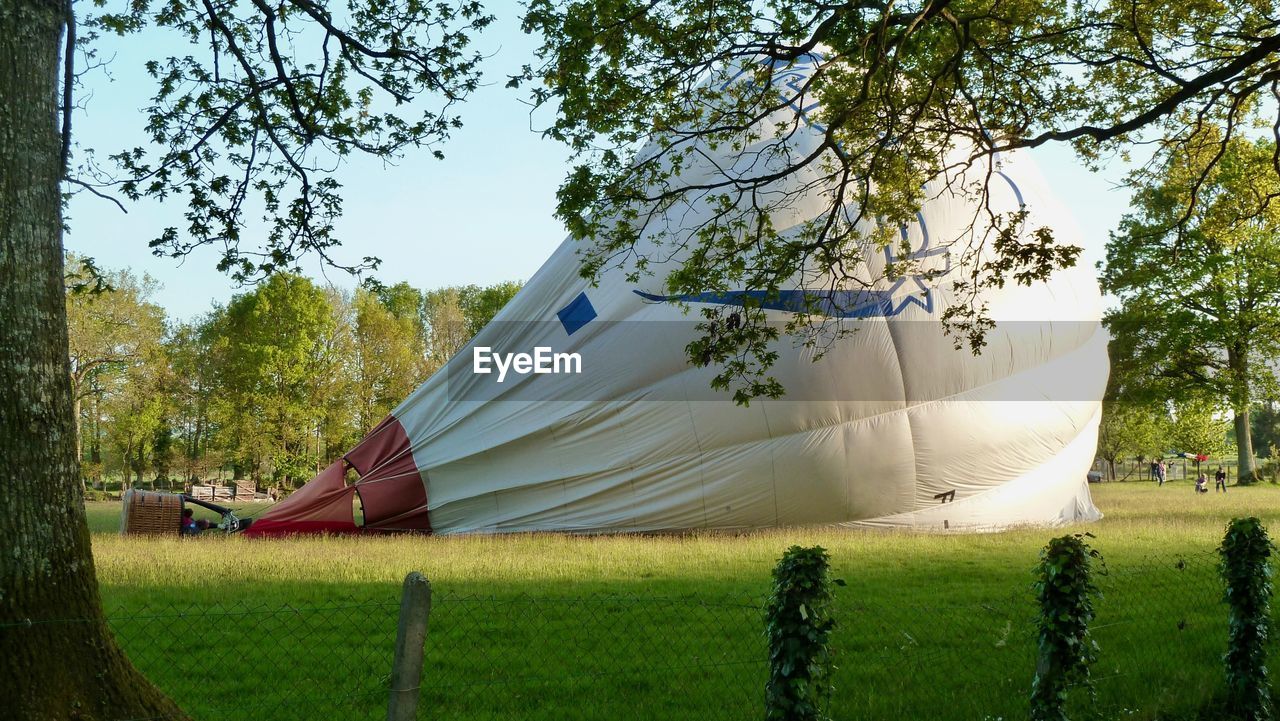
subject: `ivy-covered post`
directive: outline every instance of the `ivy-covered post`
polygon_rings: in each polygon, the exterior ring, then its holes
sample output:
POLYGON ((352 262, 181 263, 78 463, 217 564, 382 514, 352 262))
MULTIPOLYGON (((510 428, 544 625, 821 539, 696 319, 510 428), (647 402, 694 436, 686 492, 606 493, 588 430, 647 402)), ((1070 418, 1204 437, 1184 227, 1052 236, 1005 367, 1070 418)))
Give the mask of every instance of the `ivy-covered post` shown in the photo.
POLYGON ((1065 704, 1069 687, 1078 684, 1090 684, 1089 668, 1099 651, 1088 630, 1094 615, 1093 600, 1100 595, 1092 580, 1092 561, 1102 556, 1084 540, 1091 534, 1075 534, 1052 539, 1041 552, 1034 586, 1040 610, 1038 621, 1038 661, 1032 685, 1030 717, 1033 721, 1066 721, 1065 704))
MULTIPOLYGON (((823 547, 806 548, 794 545, 784 553, 773 572, 774 588, 766 606, 766 632, 769 644, 770 672, 766 688, 766 721, 818 721, 825 718, 824 709, 831 692, 830 676, 831 662, 828 641, 835 624, 830 607, 832 592, 828 582, 829 556, 823 547)), ((841 579, 835 579, 834 584, 845 585, 841 579)))
POLYGON ((1224 658, 1229 707, 1233 718, 1249 721, 1269 721, 1274 718, 1266 666, 1266 649, 1270 628, 1270 598, 1272 590, 1270 557, 1275 548, 1259 518, 1234 518, 1228 525, 1220 549, 1220 572, 1225 585, 1224 600, 1229 605, 1229 627, 1228 648, 1224 658))

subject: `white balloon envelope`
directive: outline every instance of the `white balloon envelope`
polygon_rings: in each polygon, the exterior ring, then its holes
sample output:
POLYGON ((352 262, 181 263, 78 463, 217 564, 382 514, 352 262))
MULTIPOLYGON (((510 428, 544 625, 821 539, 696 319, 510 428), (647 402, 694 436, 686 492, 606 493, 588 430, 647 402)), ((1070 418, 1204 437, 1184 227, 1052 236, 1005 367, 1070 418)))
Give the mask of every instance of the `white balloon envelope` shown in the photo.
MULTIPOLYGON (((595 286, 581 277, 576 242, 566 240, 499 315, 347 455, 250 526, 249 535, 354 530, 352 494, 360 494, 364 528, 443 533, 545 531, 587 532, 762 528, 806 523, 974 530, 1099 519, 1087 487, 1108 370, 1099 289, 1088 267, 1058 270, 1046 281, 985 291, 978 299, 995 323, 980 354, 957 348, 939 320, 954 300, 948 279, 973 267, 958 265, 958 245, 984 231, 985 214, 1027 211, 1026 228, 1051 227, 1058 241, 1082 246, 1076 229, 1026 154, 1011 154, 958 171, 949 184, 925 188, 926 200, 915 224, 901 230, 901 244, 866 248, 858 282, 845 291, 820 269, 801 274, 794 287, 768 296, 747 289, 668 296, 663 272, 688 255, 678 247, 715 212, 709 197, 691 197, 667 210, 641 235, 636 252, 666 256, 670 263, 631 283, 625 267, 607 271, 595 286), (783 339, 772 370, 787 394, 742 405, 709 387, 716 370, 690 365, 685 348, 697 335, 692 307, 762 302, 771 319, 782 323, 816 294, 823 321, 849 330, 817 351, 783 339), (963 189, 985 176, 992 180, 984 205, 963 189), (909 269, 900 275, 884 272, 890 262, 909 269)), ((704 149, 704 160, 682 167, 681 180, 692 185, 736 173, 765 173, 814 149, 823 135, 808 119, 814 110, 785 105, 765 123, 792 122, 782 153, 774 135, 739 151, 704 149)), ((798 232, 831 202, 800 172, 762 189, 789 200, 771 219, 798 232)))

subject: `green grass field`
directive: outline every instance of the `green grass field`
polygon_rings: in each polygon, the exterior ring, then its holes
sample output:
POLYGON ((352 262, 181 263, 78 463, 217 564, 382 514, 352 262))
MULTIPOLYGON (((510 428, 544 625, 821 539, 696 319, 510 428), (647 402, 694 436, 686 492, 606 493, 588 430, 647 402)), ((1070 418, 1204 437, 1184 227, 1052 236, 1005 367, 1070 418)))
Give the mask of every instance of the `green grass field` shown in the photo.
POLYGON ((1218 692, 1226 622, 1212 557, 1224 524, 1233 515, 1259 515, 1280 532, 1280 488, 1267 485, 1196 496, 1188 483, 1094 485, 1104 521, 1077 528, 960 536, 800 527, 748 533, 639 536, 569 536, 553 534, 465 537, 304 538, 270 541, 222 537, 140 539, 117 536, 119 504, 89 504, 95 558, 106 604, 124 643, 139 666, 200 718, 216 718, 236 707, 254 708, 251 718, 380 717, 392 646, 399 586, 407 571, 422 571, 435 589, 423 701, 425 718, 760 718, 765 671, 759 602, 768 593, 771 567, 789 544, 819 544, 830 550, 834 574, 849 583, 838 591, 837 667, 831 713, 837 719, 933 718, 944 719, 1023 718, 1034 659, 1033 607, 1029 587, 1038 550, 1051 535, 1088 530, 1107 561, 1095 634, 1102 651, 1096 668, 1097 703, 1080 693, 1073 718, 1191 719, 1218 692), (330 701, 342 714, 309 712, 312 701, 330 701))

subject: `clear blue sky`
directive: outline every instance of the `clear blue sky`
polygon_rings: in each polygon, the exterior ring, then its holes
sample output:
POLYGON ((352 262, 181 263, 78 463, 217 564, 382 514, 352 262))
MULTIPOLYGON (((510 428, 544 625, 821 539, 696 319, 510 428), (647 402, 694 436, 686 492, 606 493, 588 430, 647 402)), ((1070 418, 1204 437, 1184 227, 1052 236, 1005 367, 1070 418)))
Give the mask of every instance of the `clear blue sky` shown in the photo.
MULTIPOLYGON (((345 215, 338 228, 345 246, 337 256, 353 262, 368 254, 384 261, 376 277, 388 284, 404 280, 419 288, 528 279, 564 238, 563 226, 553 217, 556 189, 567 171, 567 151, 531 131, 528 109, 518 92, 504 88, 505 77, 531 61, 535 41, 518 30, 519 5, 509 1, 489 5, 500 20, 480 37, 476 46, 487 54, 486 83, 462 108, 464 125, 443 148, 447 159, 438 162, 425 151, 411 153, 393 165, 366 158, 351 159, 336 174, 344 187, 345 215)), ((175 319, 188 319, 238 291, 230 279, 216 271, 217 251, 205 248, 183 261, 153 257, 146 243, 171 224, 182 228, 182 201, 126 203, 127 215, 110 203, 82 192, 72 200, 69 210, 71 232, 65 240, 67 249, 96 258, 103 268, 129 267, 152 275, 164 286, 155 299, 175 319)), ((153 34, 100 43, 101 57, 112 59, 107 72, 95 71, 85 78, 86 109, 74 118, 74 134, 82 148, 93 148, 101 162, 115 151, 143 143, 143 112, 154 87, 141 66, 151 56, 187 54, 180 42, 153 34)), ((1119 168, 1096 175, 1084 170, 1065 147, 1035 151, 1043 172, 1074 215, 1087 243, 1084 261, 1091 265, 1101 258, 1106 237, 1127 208, 1128 194, 1113 187, 1123 174, 1119 168)), ((353 286, 352 278, 330 269, 326 277, 338 285, 353 286)), ((308 262, 303 269, 323 281, 319 266, 308 262)))

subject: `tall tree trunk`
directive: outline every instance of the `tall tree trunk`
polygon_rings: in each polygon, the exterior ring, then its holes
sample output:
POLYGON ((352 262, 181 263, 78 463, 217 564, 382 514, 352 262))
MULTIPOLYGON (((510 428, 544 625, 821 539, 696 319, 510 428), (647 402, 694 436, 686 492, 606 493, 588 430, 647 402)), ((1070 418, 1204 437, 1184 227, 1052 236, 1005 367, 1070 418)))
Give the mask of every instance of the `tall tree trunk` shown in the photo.
POLYGON ((100 464, 102 461, 100 437, 101 437, 99 399, 95 394, 92 399, 90 407, 93 416, 91 426, 91 430, 93 435, 90 444, 90 461, 94 464, 100 464))
POLYGON ((204 418, 201 410, 197 407, 197 413, 193 441, 189 450, 189 459, 194 462, 199 460, 201 456, 201 438, 204 431, 204 418))
POLYGON ((72 416, 74 421, 75 451, 77 463, 83 460, 82 420, 81 422, 82 403, 80 397, 76 390, 77 390, 73 385, 72 392, 72 416))
POLYGON ((90 460, 93 465, 94 476, 93 481, 94 487, 100 489, 104 487, 103 477, 104 469, 102 465, 99 395, 95 394, 91 401, 91 411, 93 415, 91 429, 93 434, 90 444, 90 460))
POLYGON ((76 459, 62 267, 59 133, 56 128, 60 46, 67 4, 45 0, 7 0, 0 4, 0 319, 0 455, 4 460, 0 481, 0 546, 4 551, 0 566, 0 703, 4 718, 25 721, 139 718, 182 718, 181 712, 132 667, 114 641, 102 615, 76 459))
POLYGON ((1234 411, 1234 423, 1237 445, 1238 460, 1237 483, 1247 484, 1258 480, 1256 462, 1253 452, 1250 411, 1246 406, 1246 409, 1234 411))
POLYGON ((136 479, 134 487, 140 488, 144 481, 144 470, 145 466, 144 451, 144 443, 140 440, 136 445, 135 456, 133 462, 133 469, 136 479))
POLYGON ((1238 458, 1238 483, 1244 484, 1253 482, 1257 477, 1250 423, 1250 409, 1252 405, 1249 360, 1249 348, 1245 341, 1240 341, 1228 348, 1228 367, 1231 378, 1231 393, 1238 458))
POLYGON ((130 488, 132 475, 131 463, 133 444, 130 436, 130 440, 127 440, 121 456, 121 492, 130 488))

